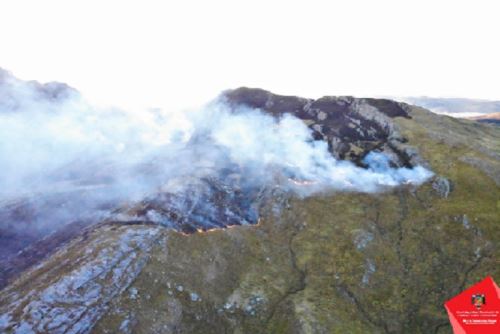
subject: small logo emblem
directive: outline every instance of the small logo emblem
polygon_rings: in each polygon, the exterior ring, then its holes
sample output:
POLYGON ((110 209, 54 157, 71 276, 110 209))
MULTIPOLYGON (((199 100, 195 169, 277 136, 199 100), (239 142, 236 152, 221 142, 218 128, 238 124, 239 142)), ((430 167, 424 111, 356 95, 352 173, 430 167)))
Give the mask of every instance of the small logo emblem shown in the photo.
POLYGON ((471 303, 479 310, 480 310, 482 306, 486 304, 485 294, 473 294, 471 299, 471 303))

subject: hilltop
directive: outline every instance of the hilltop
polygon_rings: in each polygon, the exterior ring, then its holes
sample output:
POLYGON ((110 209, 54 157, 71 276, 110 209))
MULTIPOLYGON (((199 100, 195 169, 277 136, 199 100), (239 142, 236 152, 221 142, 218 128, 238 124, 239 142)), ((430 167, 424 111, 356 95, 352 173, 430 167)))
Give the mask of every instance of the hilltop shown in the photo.
MULTIPOLYGON (((347 97, 324 97, 316 100, 291 96, 280 96, 261 89, 241 88, 224 92, 220 97, 233 107, 248 106, 278 118, 290 113, 299 118, 311 129, 314 139, 326 143, 330 154, 341 161, 348 161, 360 168, 368 168, 365 158, 372 150, 388 155, 391 168, 413 168, 423 165, 435 174, 422 185, 404 184, 369 194, 358 191, 326 191, 303 197, 277 190, 266 190, 250 197, 252 201, 241 201, 233 181, 221 184, 210 180, 204 181, 215 207, 229 208, 230 212, 216 211, 210 219, 221 224, 214 229, 194 224, 203 212, 197 203, 189 213, 169 206, 170 200, 159 200, 155 197, 117 208, 107 219, 79 228, 67 238, 56 239, 50 249, 22 271, 10 276, 0 295, 0 330, 9 333, 22 333, 31 330, 37 333, 223 333, 451 333, 443 302, 488 274, 500 281, 498 215, 500 208, 500 129, 471 121, 437 115, 423 108, 390 100, 347 97), (159 212, 180 224, 165 226, 152 218, 151 211, 159 212), (245 216, 249 211, 240 208, 256 209, 256 216, 245 216), (228 223, 235 217, 241 222, 244 215, 246 224, 228 223)), ((246 175, 230 173, 235 180, 246 175)))

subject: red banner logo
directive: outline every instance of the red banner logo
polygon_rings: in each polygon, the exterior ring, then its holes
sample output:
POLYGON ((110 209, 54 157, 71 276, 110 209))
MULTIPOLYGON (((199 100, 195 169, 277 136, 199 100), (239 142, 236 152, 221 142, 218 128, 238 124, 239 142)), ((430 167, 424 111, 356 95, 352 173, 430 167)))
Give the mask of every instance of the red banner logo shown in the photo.
POLYGON ((500 334, 500 289, 490 276, 486 278, 445 303, 445 307, 448 313, 451 324, 453 328, 454 334, 500 334))

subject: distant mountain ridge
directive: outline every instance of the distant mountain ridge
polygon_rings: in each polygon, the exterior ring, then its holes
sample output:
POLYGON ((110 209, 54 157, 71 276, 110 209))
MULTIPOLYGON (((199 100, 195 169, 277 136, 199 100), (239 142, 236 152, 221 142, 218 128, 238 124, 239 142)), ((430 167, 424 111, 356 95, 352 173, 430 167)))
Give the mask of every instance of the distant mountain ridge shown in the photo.
POLYGON ((411 104, 419 106, 440 114, 445 114, 456 117, 472 117, 484 114, 496 113, 500 112, 500 101, 496 101, 464 98, 441 98, 427 97, 406 97, 398 99, 411 104))
POLYGON ((488 123, 498 125, 500 125, 500 112, 496 112, 498 113, 493 113, 480 116, 471 117, 468 119, 479 121, 477 122, 488 123))

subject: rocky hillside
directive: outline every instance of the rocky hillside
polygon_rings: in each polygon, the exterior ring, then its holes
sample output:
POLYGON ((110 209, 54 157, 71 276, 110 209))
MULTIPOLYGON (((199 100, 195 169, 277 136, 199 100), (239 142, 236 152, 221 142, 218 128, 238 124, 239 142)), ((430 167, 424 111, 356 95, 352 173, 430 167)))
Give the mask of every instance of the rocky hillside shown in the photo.
POLYGON ((413 149, 405 145, 406 140, 394 126, 392 119, 397 117, 410 118, 406 105, 389 100, 377 99, 356 99, 352 97, 325 97, 315 100, 286 96, 281 96, 259 89, 242 88, 227 92, 223 95, 231 104, 248 106, 265 110, 278 118, 286 113, 291 113, 302 120, 312 129, 314 139, 327 141, 330 152, 337 158, 350 160, 359 165, 363 165, 362 160, 368 152, 375 150, 381 151, 391 157, 392 165, 410 167, 419 163, 417 154, 413 149))
MULTIPOLYGON (((226 92, 220 97, 234 107, 245 105, 279 117, 288 112, 303 120, 313 131, 315 139, 327 142, 330 153, 338 159, 351 161, 366 169, 365 156, 372 151, 384 152, 394 167, 427 166, 436 175, 423 185, 405 184, 373 194, 335 191, 302 197, 277 189, 253 189, 249 192, 242 186, 245 173, 234 166, 221 180, 203 179, 201 188, 210 189, 202 200, 192 204, 188 190, 181 201, 172 199, 171 193, 160 192, 140 201, 117 207, 107 219, 83 227, 77 224, 69 233, 60 231, 42 240, 30 241, 30 248, 8 259, 9 273, 4 274, 5 287, 0 291, 0 332, 11 333, 424 333, 451 333, 443 303, 466 287, 488 275, 500 281, 499 251, 500 237, 500 129, 470 121, 436 115, 424 109, 388 100, 328 97, 316 100, 276 95, 260 89, 242 88, 226 92), (207 212, 203 203, 211 203, 214 210, 207 212), (18 270, 14 269, 17 263, 27 263, 18 270), (185 203, 180 208, 172 203, 185 203)), ((9 218, 4 207, 3 225, 9 218)))

